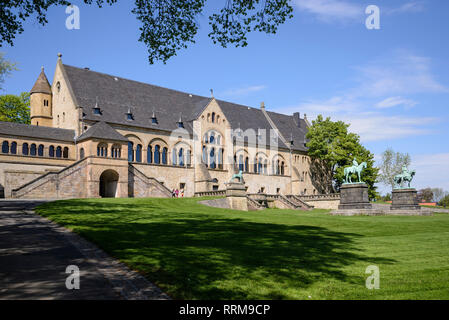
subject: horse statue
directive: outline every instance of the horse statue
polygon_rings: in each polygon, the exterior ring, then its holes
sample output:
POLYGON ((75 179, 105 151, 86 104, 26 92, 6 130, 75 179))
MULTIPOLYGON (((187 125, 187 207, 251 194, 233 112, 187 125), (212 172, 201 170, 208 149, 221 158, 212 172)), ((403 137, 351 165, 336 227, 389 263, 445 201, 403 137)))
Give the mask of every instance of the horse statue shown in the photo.
POLYGON ((240 183, 243 183, 244 182, 243 177, 243 172, 240 170, 238 174, 234 174, 230 180, 231 183, 234 179, 238 179, 240 183))
POLYGON ((401 188, 403 188, 404 181, 408 183, 408 188, 411 188, 411 182, 416 173, 416 171, 415 170, 411 170, 409 171, 406 166, 403 166, 402 171, 402 173, 397 175, 394 177, 395 187, 396 189, 401 188))
POLYGON ((351 175, 356 173, 358 176, 358 181, 359 183, 363 183, 363 181, 361 181, 361 172, 368 167, 366 162, 363 162, 359 165, 356 160, 355 158, 353 161, 353 166, 348 167, 344 168, 344 171, 345 179, 344 183, 347 184, 353 183, 352 181, 352 179, 351 175))

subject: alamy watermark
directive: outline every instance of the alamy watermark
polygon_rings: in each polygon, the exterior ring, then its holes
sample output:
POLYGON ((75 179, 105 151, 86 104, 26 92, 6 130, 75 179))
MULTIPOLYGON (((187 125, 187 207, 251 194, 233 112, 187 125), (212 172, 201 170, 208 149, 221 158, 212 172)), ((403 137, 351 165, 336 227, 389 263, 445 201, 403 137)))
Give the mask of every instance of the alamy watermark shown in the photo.
POLYGON ((69 15, 66 19, 66 23, 65 24, 67 29, 70 30, 79 30, 80 28, 80 10, 78 6, 74 5, 71 5, 66 7, 65 13, 69 15))
POLYGON ((368 16, 365 22, 366 28, 369 30, 379 30, 380 28, 380 9, 378 6, 374 5, 370 5, 366 7, 365 13, 370 16, 368 16))
POLYGON ((65 286, 66 285, 67 290, 79 290, 80 288, 80 270, 78 266, 74 265, 68 265, 66 269, 65 273, 70 275, 66 278, 65 286))
POLYGON ((366 274, 370 274, 371 275, 367 277, 366 282, 365 284, 367 289, 371 290, 376 289, 380 289, 380 274, 379 267, 374 265, 371 265, 366 268, 365 272, 366 274))

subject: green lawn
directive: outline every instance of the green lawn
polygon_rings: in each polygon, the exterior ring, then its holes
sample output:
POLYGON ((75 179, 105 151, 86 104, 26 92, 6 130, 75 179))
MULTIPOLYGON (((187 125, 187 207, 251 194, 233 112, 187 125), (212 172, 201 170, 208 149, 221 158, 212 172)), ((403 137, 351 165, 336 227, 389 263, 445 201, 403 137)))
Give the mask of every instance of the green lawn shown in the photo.
POLYGON ((146 276, 173 297, 179 299, 449 299, 449 214, 440 214, 430 217, 400 217, 394 216, 372 217, 362 216, 352 217, 330 216, 325 210, 308 212, 272 209, 253 212, 244 212, 206 207, 197 203, 198 199, 109 199, 60 201, 46 204, 38 208, 37 212, 72 230, 98 245, 110 254, 146 276), (366 269, 371 264, 380 268, 380 290, 365 289, 366 269))

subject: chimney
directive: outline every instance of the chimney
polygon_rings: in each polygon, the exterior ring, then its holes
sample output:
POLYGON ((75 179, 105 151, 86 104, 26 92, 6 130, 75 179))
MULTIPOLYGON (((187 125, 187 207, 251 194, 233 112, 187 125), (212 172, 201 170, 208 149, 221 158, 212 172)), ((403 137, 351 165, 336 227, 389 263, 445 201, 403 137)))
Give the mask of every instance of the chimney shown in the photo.
POLYGON ((293 117, 294 121, 298 128, 299 126, 300 128, 300 114, 299 112, 295 112, 294 114, 293 112, 293 117))

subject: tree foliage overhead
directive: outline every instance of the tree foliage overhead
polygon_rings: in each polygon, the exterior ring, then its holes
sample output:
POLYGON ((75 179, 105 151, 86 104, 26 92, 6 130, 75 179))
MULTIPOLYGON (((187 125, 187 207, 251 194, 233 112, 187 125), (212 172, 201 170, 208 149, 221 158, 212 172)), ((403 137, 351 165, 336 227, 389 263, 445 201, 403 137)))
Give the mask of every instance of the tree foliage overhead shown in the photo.
POLYGON ((0 52, 0 90, 2 90, 2 86, 6 76, 7 76, 14 70, 16 70, 15 63, 9 61, 4 58, 4 53, 0 52))
MULTIPOLYGON (((132 11, 141 23, 139 41, 144 42, 148 49, 148 58, 151 65, 158 60, 164 62, 176 55, 179 50, 187 47, 189 43, 193 43, 199 28, 199 22, 196 18, 202 13, 207 0, 136 0, 132 11)), ((238 46, 247 46, 247 34, 253 31, 265 32, 269 34, 276 33, 278 26, 282 24, 288 19, 292 18, 293 9, 288 0, 224 0, 224 6, 219 13, 212 14, 208 19, 212 30, 208 36, 215 42, 226 48, 229 43, 238 46)), ((48 22, 46 13, 51 6, 65 6, 70 5, 70 1, 62 0, 14 0, 14 1, 0 1, 0 45, 7 43, 13 45, 15 36, 24 32, 23 23, 34 15, 38 23, 44 25, 48 22)), ((104 3, 111 5, 117 2, 117 0, 82 0, 86 4, 95 4, 100 8, 104 3)))
POLYGON ((370 198, 376 198, 377 193, 375 185, 378 175, 378 169, 374 165, 374 155, 360 143, 360 137, 356 134, 348 132, 349 125, 341 121, 334 122, 329 118, 324 119, 322 115, 319 115, 316 120, 312 121, 312 125, 309 129, 306 137, 309 141, 307 142, 308 152, 312 159, 311 172, 313 179, 317 183, 316 188, 323 193, 331 193, 339 190, 344 180, 344 168, 352 165, 352 160, 356 157, 359 164, 363 162, 367 162, 367 167, 362 173, 362 180, 368 185, 370 198))
POLYGON ((9 122, 14 122, 26 124, 30 124, 30 94, 27 92, 23 92, 20 96, 12 95, 0 95, 0 121, 9 122))
POLYGON ((400 174, 404 165, 408 167, 411 163, 411 158, 409 154, 405 153, 396 152, 391 148, 389 148, 382 153, 382 158, 379 169, 380 169, 379 181, 387 186, 391 186, 393 189, 395 185, 394 178, 396 175, 400 174))

